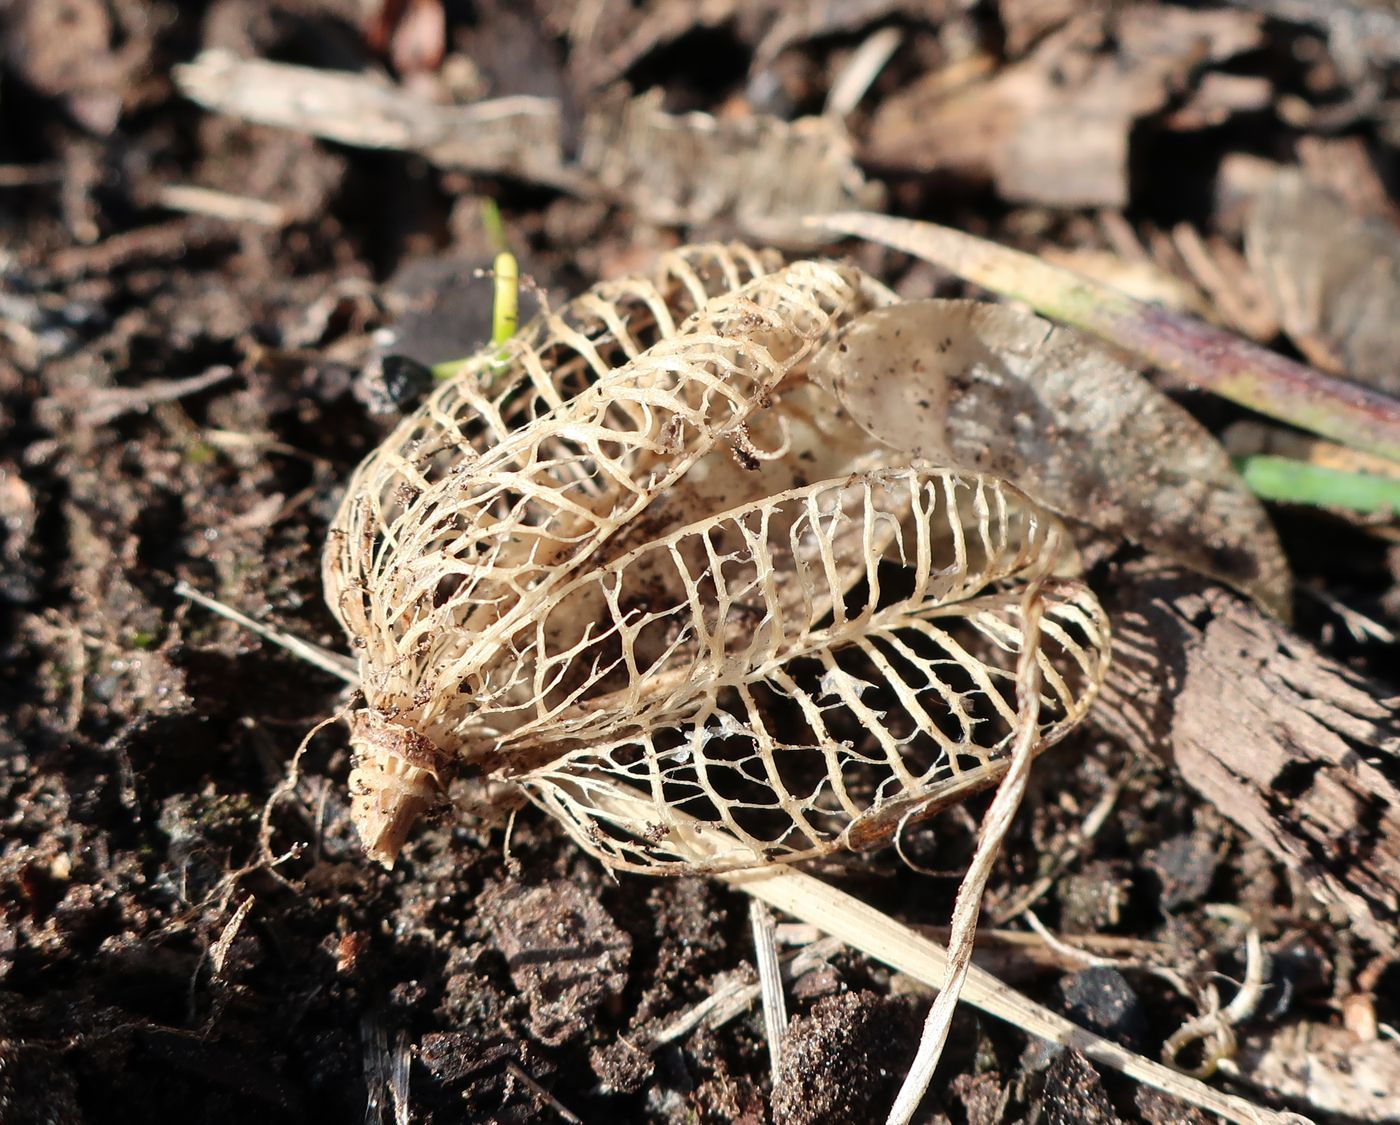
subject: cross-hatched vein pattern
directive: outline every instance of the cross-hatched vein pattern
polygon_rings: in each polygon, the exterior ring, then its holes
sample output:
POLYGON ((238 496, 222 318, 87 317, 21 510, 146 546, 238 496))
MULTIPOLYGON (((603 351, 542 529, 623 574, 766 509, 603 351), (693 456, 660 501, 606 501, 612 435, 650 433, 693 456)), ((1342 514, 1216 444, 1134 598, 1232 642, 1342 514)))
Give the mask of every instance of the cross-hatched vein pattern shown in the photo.
POLYGON ((625 278, 595 286, 554 313, 535 319, 501 349, 488 349, 471 358, 358 467, 346 494, 354 501, 342 510, 325 557, 324 579, 334 610, 347 625, 360 616, 371 565, 382 545, 382 533, 431 485, 460 470, 464 459, 491 447, 529 422, 556 410, 613 368, 640 355, 655 342, 676 335, 680 324, 717 294, 732 292, 780 264, 776 255, 739 246, 700 245, 662 256, 655 278, 625 278))
POLYGON ((475 813, 524 795, 554 813, 583 846, 613 866, 656 872, 696 868, 673 824, 691 817, 725 842, 704 866, 748 866, 877 842, 906 811, 958 792, 1006 751, 1016 730, 1015 670, 1024 590, 1032 583, 1046 606, 1039 647, 1042 745, 1058 740, 1084 713, 1105 672, 1108 626, 1090 591, 1063 571, 1073 554, 1061 525, 1005 480, 918 462, 898 465, 805 375, 806 360, 857 318, 893 297, 854 268, 823 262, 780 263, 745 250, 703 247, 673 254, 657 280, 603 284, 530 328, 507 352, 476 357, 360 467, 327 544, 326 595, 360 652, 367 706, 353 723, 355 817, 371 854, 391 862, 413 821, 455 773, 454 798, 475 813), (616 815, 642 798, 646 817, 616 815))
MULTIPOLYGON (((504 771, 546 755, 548 763, 521 775, 519 781, 610 866, 647 870, 693 867, 668 836, 675 810, 719 831, 725 844, 707 869, 818 855, 860 839, 871 827, 870 815, 908 809, 1002 754, 1016 728, 1015 655, 1020 650, 1020 596, 1009 584, 1042 569, 1060 534, 1003 481, 940 470, 907 468, 797 490, 676 534, 583 580, 556 612, 598 627, 550 651, 551 621, 541 620, 509 671, 530 686, 495 696, 520 700, 526 716, 504 711, 498 750, 504 771), (641 791, 650 807, 644 824, 614 822, 605 797, 620 785, 641 791), (659 597, 653 576, 668 572, 677 597, 659 597), (847 590, 843 577, 855 558, 866 578, 847 590), (642 602, 633 594, 638 569, 653 596, 642 602)), ((1048 584, 1041 651, 1041 739, 1048 746, 1080 719, 1101 673, 1106 624, 1092 596, 1077 582, 1048 584)))

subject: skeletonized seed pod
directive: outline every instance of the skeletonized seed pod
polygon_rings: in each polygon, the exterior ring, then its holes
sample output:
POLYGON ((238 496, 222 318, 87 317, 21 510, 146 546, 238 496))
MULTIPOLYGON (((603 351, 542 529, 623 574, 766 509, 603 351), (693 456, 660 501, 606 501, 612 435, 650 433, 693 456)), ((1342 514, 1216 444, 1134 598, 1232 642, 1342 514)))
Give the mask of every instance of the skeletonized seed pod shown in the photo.
POLYGON ((708 245, 666 256, 653 279, 604 283, 466 364, 358 468, 333 526, 323 563, 327 599, 359 652, 366 705, 351 721, 353 816, 369 854, 391 864, 421 812, 448 799, 464 814, 486 816, 531 800, 556 816, 580 845, 614 868, 653 872, 744 867, 882 843, 903 817, 985 785, 1017 732, 1016 668, 1025 590, 1041 598, 1039 744, 1051 745, 1085 714, 1107 666, 1107 621, 1092 594, 1074 575, 1077 557, 1061 524, 1007 480, 899 457, 847 417, 836 398, 806 374, 810 359, 858 318, 896 298, 853 267, 708 245), (703 862, 687 851, 679 824, 715 834, 703 862))

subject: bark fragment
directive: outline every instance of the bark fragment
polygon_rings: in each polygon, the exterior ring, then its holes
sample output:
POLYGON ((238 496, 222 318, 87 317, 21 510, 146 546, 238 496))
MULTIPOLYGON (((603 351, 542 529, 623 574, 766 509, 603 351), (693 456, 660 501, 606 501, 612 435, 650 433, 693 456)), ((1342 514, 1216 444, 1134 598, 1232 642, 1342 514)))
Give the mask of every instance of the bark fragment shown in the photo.
POLYGON ((1400 947, 1400 737, 1399 700, 1329 658, 1237 596, 1180 571, 1125 575, 1105 599, 1114 624, 1113 665, 1094 717, 1097 723, 1135 748, 1171 761, 1189 784, 1289 868, 1304 877, 1318 898, 1343 909, 1357 932, 1384 953, 1400 947))

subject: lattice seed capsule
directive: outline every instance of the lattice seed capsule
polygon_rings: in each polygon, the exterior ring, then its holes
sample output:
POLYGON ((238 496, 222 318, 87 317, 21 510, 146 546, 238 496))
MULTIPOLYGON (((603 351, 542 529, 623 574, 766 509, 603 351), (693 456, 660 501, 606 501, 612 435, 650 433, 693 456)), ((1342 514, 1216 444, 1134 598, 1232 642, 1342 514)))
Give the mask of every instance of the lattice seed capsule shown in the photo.
POLYGON ((323 563, 327 599, 359 652, 366 706, 353 717, 352 813, 369 854, 391 865, 420 813, 448 800, 464 815, 490 816, 530 800, 555 815, 580 845, 612 867, 653 873, 746 867, 881 843, 905 815, 953 800, 991 779, 1016 730, 1015 672, 1024 589, 1036 582, 1045 603, 1038 645, 1041 746, 1053 744, 1085 714, 1107 665, 1107 621, 1092 594, 1074 575, 1075 554, 1062 525, 1006 480, 896 456, 849 419, 831 393, 807 378, 810 359, 862 315, 896 298, 858 269, 826 261, 791 262, 740 247, 697 246, 666 256, 654 278, 603 283, 466 364, 358 468, 334 523, 323 563), (696 829, 710 839, 702 861, 684 843, 696 829))

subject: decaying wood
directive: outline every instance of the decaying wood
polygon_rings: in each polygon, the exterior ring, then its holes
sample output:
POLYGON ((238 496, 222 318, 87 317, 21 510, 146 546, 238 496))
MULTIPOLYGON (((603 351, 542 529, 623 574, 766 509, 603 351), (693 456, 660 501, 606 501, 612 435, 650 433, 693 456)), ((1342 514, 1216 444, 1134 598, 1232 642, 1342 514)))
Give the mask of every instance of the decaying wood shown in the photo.
POLYGON ((1119 581, 1105 601, 1114 624, 1113 666, 1095 715, 1099 724, 1132 746, 1172 762, 1184 780, 1292 870, 1303 876, 1317 897, 1344 909, 1356 932, 1387 953, 1400 945, 1400 701, 1321 653, 1239 597, 1188 574, 1172 570, 1119 581))

